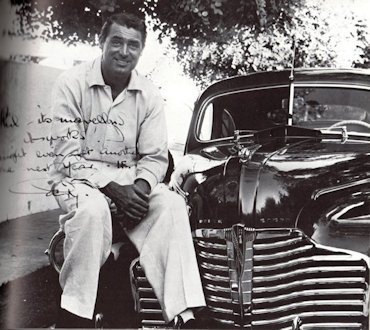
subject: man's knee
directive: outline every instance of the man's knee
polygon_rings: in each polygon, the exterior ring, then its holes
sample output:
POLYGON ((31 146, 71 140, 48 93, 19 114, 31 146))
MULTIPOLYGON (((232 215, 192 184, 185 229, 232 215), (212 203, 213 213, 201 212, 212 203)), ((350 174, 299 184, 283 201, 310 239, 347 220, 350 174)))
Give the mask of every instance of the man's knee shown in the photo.
POLYGON ((174 192, 166 188, 164 188, 159 190, 156 194, 153 200, 153 203, 150 203, 151 207, 153 206, 159 214, 166 213, 170 213, 174 215, 182 215, 186 214, 187 216, 187 211, 186 204, 184 200, 181 196, 174 192))
POLYGON ((108 203, 104 198, 100 199, 93 199, 87 201, 76 209, 76 212, 84 218, 91 225, 99 225, 104 222, 108 218, 110 218, 110 211, 108 203))
POLYGON ((80 202, 76 203, 76 207, 67 216, 68 218, 65 222, 65 230, 68 231, 80 230, 85 231, 94 231, 102 232, 110 227, 111 219, 109 204, 102 194, 98 193, 90 196, 83 196, 80 202))

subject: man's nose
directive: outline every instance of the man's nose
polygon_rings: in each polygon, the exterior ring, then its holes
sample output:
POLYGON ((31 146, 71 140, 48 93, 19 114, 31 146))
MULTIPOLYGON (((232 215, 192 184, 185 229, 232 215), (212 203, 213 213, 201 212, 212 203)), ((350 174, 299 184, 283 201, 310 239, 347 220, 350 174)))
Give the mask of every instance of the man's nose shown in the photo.
POLYGON ((120 47, 120 53, 123 55, 127 55, 128 53, 128 48, 127 43, 123 43, 122 47, 120 47))

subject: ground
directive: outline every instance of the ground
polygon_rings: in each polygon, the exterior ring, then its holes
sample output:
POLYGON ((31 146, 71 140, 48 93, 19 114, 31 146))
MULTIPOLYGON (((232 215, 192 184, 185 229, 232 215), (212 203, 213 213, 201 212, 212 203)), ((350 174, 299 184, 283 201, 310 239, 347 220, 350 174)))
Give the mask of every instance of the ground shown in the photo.
MULTIPOLYGON (((60 294, 60 290, 57 273, 48 263, 48 259, 43 253, 57 226, 57 211, 42 213, 5 222, 0 224, 0 260, 1 278, 0 297, 0 328, 39 328, 53 326, 57 318, 60 294), (24 250, 17 249, 14 253, 14 246, 21 242, 15 243, 17 229, 22 232, 22 236, 25 240, 24 250), (17 260, 22 263, 22 267, 17 267, 17 260)), ((128 242, 121 249, 121 256, 117 261, 113 261, 113 256, 108 260, 101 270, 99 291, 96 311, 104 313, 105 327, 133 328, 137 327, 131 294, 128 269, 131 259, 136 256, 136 251, 128 242)))

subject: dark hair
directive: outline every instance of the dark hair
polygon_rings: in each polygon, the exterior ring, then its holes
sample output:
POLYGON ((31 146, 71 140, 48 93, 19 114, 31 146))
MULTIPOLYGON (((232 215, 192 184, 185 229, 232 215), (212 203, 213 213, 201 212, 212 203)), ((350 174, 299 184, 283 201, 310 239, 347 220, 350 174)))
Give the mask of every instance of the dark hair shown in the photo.
POLYGON ((107 19, 102 27, 101 31, 99 35, 99 40, 100 44, 104 43, 109 33, 111 25, 115 23, 122 26, 126 26, 128 28, 132 28, 141 32, 143 47, 145 44, 147 32, 146 31, 146 26, 144 20, 130 13, 118 13, 114 14, 107 19))

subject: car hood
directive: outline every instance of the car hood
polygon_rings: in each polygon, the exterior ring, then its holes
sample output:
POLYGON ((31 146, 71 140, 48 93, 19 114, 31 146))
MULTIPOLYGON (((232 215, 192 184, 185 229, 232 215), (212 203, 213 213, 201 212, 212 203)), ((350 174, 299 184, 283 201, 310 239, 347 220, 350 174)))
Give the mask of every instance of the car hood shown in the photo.
POLYGON ((323 139, 314 133, 307 136, 291 137, 255 136, 253 140, 244 145, 248 156, 243 158, 234 153, 234 143, 221 143, 199 150, 198 155, 187 155, 196 159, 193 163, 197 165, 179 175, 185 178, 181 187, 196 205, 201 199, 203 213, 192 215, 198 218, 213 219, 221 219, 225 227, 238 223, 242 223, 249 227, 257 228, 284 227, 296 227, 299 222, 304 225, 310 226, 320 218, 327 216, 336 207, 338 212, 357 199, 369 201, 370 187, 370 142, 358 140, 323 139), (325 208, 326 203, 331 205, 331 209, 325 208))
POLYGON ((294 227, 309 205, 311 214, 317 212, 322 216, 320 203, 329 197, 338 201, 344 196, 348 197, 354 191, 360 192, 362 187, 370 185, 370 144, 356 141, 344 141, 307 138, 289 142, 283 139, 270 139, 265 141, 251 159, 240 167, 240 193, 239 198, 241 217, 247 226, 260 227, 294 227))

